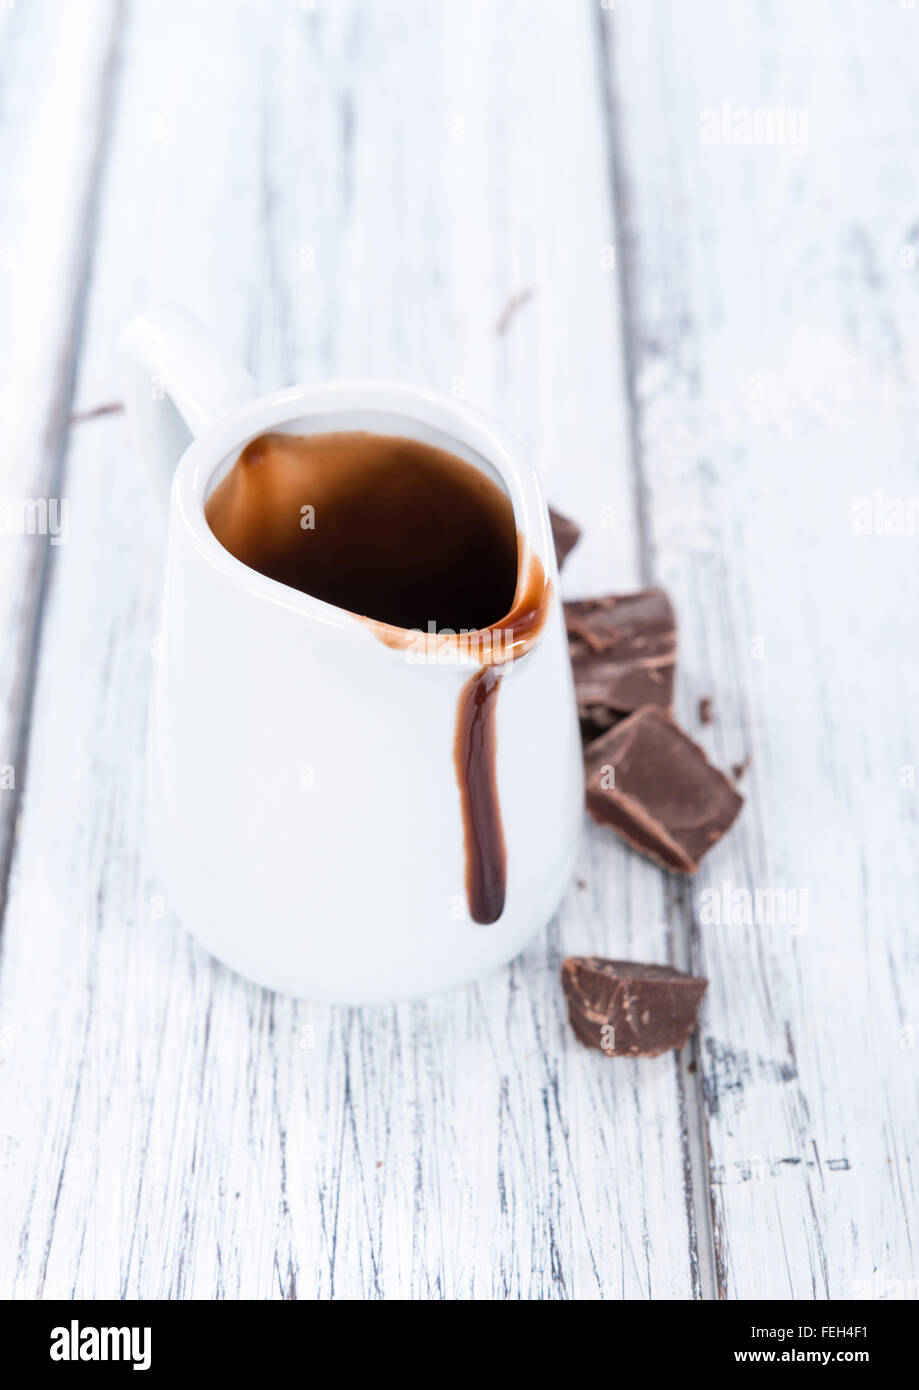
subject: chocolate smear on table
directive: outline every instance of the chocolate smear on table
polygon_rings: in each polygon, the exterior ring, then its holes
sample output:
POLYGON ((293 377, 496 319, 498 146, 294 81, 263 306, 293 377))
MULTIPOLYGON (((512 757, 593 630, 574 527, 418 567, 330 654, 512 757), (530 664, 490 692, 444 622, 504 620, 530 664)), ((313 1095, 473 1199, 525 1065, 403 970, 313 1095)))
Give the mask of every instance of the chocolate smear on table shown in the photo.
POLYGON ((653 1058, 685 1044, 696 1028, 698 1007, 707 987, 707 980, 691 976, 668 965, 643 964, 593 957, 569 957, 563 962, 561 974, 571 1025, 581 1044, 614 1057, 653 1058))
POLYGON ((710 764, 703 749, 693 742, 666 712, 647 704, 608 731, 584 750, 588 810, 596 821, 613 829, 633 847, 673 872, 694 873, 702 857, 728 831, 744 802, 728 778, 710 764))
POLYGON ((582 734, 588 742, 642 705, 652 704, 668 710, 672 705, 676 650, 676 630, 674 613, 666 593, 658 587, 626 595, 611 595, 565 603, 564 610, 582 734))
POLYGON ((549 507, 549 514, 558 567, 560 571, 565 560, 580 538, 581 530, 573 521, 549 507))

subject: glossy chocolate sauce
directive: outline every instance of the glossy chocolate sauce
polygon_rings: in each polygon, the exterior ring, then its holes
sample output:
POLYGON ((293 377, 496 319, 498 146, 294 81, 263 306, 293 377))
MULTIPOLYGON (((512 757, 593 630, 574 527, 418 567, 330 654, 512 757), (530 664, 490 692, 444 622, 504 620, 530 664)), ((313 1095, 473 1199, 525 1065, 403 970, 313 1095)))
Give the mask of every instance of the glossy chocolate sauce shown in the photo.
POLYGON ((400 628, 483 628, 499 619, 512 605, 517 577, 517 541, 512 506, 504 492, 477 468, 449 452, 409 439, 355 431, 304 436, 270 433, 252 440, 206 502, 206 518, 214 534, 237 559, 271 578, 354 613, 400 628))
POLYGON ((502 915, 505 900, 507 860, 496 775, 496 709, 501 677, 495 668, 485 666, 464 684, 458 704, 454 748, 454 758, 461 798, 465 840, 467 901, 472 919, 481 924, 492 924, 502 915))
POLYGON ((454 660, 480 667, 461 689, 457 711, 454 757, 464 824, 467 896, 471 918, 480 924, 495 922, 504 910, 506 853, 496 778, 496 706, 503 668, 527 652, 544 626, 551 591, 537 556, 529 557, 526 575, 518 576, 525 550, 508 497, 486 474, 448 451, 409 439, 354 431, 312 435, 264 434, 250 442, 208 499, 204 513, 215 536, 238 560, 263 574, 364 618, 381 642, 405 651, 421 642, 425 655, 442 660, 446 643, 454 660))
POLYGON ((482 924, 494 923, 503 913, 506 887, 506 853, 496 775, 496 717, 498 692, 505 664, 526 654, 545 624, 551 592, 540 560, 533 554, 522 589, 509 613, 489 631, 500 631, 501 642, 488 642, 488 633, 466 634, 467 650, 490 658, 462 687, 458 704, 454 750, 454 759, 462 803, 465 843, 467 900, 472 920, 482 924))

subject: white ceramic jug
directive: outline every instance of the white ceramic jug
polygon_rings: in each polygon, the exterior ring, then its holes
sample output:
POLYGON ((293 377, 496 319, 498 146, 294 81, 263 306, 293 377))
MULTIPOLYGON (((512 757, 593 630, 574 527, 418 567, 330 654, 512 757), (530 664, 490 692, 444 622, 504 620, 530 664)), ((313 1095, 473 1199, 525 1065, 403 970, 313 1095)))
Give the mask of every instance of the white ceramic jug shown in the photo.
POLYGON ((355 1004, 417 997, 465 983, 511 959, 555 911, 571 875, 582 817, 583 784, 577 720, 548 514, 535 473, 497 424, 461 402, 412 385, 350 380, 263 394, 243 369, 226 363, 195 318, 170 307, 133 320, 122 337, 129 416, 138 448, 168 506, 169 529, 161 655, 156 665, 150 732, 150 808, 167 904, 219 959, 262 985, 316 1001, 355 1004), (222 547, 205 520, 205 501, 249 440, 268 430, 302 434, 353 429, 412 438, 448 449, 487 473, 511 498, 520 544, 517 597, 501 627, 507 644, 491 652, 470 634, 410 642, 408 637, 254 572, 222 547), (458 740, 464 698, 470 754, 493 760, 496 823, 470 806, 458 740), (488 911, 476 910, 472 883, 477 855, 481 872, 504 873, 488 911), (541 575, 537 620, 524 622, 524 591, 541 575))

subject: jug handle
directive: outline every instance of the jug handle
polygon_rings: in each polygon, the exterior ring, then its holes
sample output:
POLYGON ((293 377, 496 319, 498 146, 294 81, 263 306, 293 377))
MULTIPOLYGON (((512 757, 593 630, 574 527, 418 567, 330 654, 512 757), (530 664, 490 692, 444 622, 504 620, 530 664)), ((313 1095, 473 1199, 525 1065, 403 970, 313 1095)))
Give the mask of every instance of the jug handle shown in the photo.
POLYGON ((127 413, 136 448, 141 457, 153 489, 165 508, 177 463, 189 444, 216 422, 262 394, 255 380, 240 366, 230 361, 198 318, 182 307, 165 305, 132 319, 123 331, 120 340, 127 413))

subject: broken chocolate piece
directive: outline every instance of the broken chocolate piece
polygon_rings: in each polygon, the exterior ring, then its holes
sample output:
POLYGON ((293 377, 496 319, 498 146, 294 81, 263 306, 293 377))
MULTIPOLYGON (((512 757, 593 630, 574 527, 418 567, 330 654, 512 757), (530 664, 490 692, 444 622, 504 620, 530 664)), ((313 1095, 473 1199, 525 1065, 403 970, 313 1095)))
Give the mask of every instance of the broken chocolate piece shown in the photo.
POLYGON ((641 708, 589 745, 585 752, 588 812, 600 823, 610 827, 635 848, 674 872, 694 873, 703 855, 721 838, 737 817, 743 801, 728 778, 710 764, 704 751, 687 736, 667 713, 651 705, 641 708))
POLYGON ((748 753, 741 762, 732 764, 732 774, 735 782, 739 780, 745 774, 752 762, 752 755, 748 753))
POLYGON ((651 1058, 683 1046, 696 1028, 698 1007, 708 985, 705 979, 694 977, 669 966, 618 961, 595 957, 569 957, 563 962, 561 976, 572 1027, 582 1045, 616 1056, 651 1058))
POLYGON ((580 538, 581 530, 575 523, 550 507, 549 513, 558 567, 560 571, 565 560, 580 538))
POLYGON ((564 607, 582 736, 588 743, 641 705, 652 704, 669 709, 672 703, 676 647, 676 631, 673 611, 666 593, 657 587, 628 595, 602 597, 566 603, 564 607))
POLYGON ((619 722, 626 716, 603 706, 588 706, 579 710, 579 720, 582 743, 585 747, 599 737, 615 724, 619 722))
POLYGON ((709 696, 705 696, 699 699, 698 709, 700 722, 704 725, 708 725, 712 723, 713 719, 713 699, 709 696))

